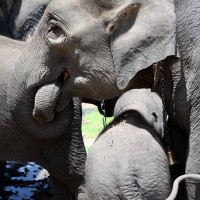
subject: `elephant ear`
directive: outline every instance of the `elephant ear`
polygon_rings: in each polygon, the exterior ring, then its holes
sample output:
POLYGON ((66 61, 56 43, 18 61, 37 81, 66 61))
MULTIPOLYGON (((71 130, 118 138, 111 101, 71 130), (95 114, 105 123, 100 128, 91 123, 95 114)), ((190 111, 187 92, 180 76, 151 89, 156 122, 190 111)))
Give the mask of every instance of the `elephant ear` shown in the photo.
POLYGON ((160 97, 155 93, 150 91, 150 89, 134 89, 126 92, 119 98, 115 106, 114 112, 114 116, 115 118, 129 111, 137 111, 150 126, 151 126, 162 138, 164 134, 163 125, 163 116, 162 101, 160 97))
POLYGON ((127 4, 127 2, 125 6, 125 1, 121 1, 121 5, 114 9, 108 14, 107 13, 106 24, 107 31, 110 35, 111 40, 110 41, 111 50, 116 69, 117 78, 117 82, 119 89, 125 89, 129 83, 131 79, 135 76, 137 72, 148 67, 157 62, 163 60, 167 57, 172 55, 178 57, 177 52, 175 32, 175 24, 176 18, 174 5, 172 0, 161 0, 163 1, 156 0, 140 1, 140 3, 135 3, 131 1, 127 4))

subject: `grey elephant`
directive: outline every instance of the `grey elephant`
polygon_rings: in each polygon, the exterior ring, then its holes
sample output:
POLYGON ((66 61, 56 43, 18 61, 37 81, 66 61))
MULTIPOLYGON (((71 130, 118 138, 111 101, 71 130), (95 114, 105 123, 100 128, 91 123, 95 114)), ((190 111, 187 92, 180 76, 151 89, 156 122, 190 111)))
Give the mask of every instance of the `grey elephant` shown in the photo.
MULTIPOLYGON (((33 97, 27 93, 24 97, 26 106, 23 103, 21 109, 26 112, 32 111, 28 114, 21 114, 16 111, 11 113, 10 111, 13 105, 9 103, 7 94, 9 86, 9 77, 13 67, 26 45, 25 43, 0 36, 0 66, 1 70, 0 85, 0 145, 0 159, 4 160, 27 161, 32 161, 36 162, 48 170, 53 181, 54 189, 54 199, 76 199, 78 186, 83 183, 84 170, 86 155, 85 149, 81 132, 81 102, 79 99, 69 100, 67 104, 63 105, 62 111, 58 111, 56 112, 52 121, 48 123, 44 123, 42 117, 38 123, 32 115, 34 104, 35 101, 35 109, 43 111, 51 116, 51 112, 49 112, 49 105, 51 106, 52 99, 60 97, 58 93, 59 83, 53 85, 50 83, 42 87, 38 88, 38 96, 33 97), (45 103, 41 103, 41 98, 46 99, 45 103), (46 93, 41 92, 45 89, 46 93)), ((21 89, 23 90, 23 85, 21 89)))
POLYGON ((85 177, 86 187, 86 191, 89 199, 94 200, 99 200, 142 199, 164 200, 169 196, 171 188, 169 165, 167 157, 161 141, 163 134, 163 125, 162 102, 159 96, 147 89, 145 90, 139 89, 137 90, 131 90, 122 95, 118 100, 116 104, 114 113, 115 119, 101 133, 89 151, 86 162, 86 173, 85 177))
POLYGON ((13 38, 20 40, 26 40, 30 39, 35 30, 37 25, 43 14, 46 8, 46 7, 51 0, 36 0, 32 1, 26 0, 12 0, 12 2, 10 8, 8 23, 9 29, 13 38))
MULTIPOLYGON (((17 39, 23 40, 30 39, 30 38, 34 31, 42 15, 47 3, 47 1, 39 1, 41 2, 33 1, 23 1, 23 2, 12 0, 1 0, 0 3, 0 35, 2 35, 6 36, 10 38, 17 37, 17 39), (21 24, 26 24, 22 26, 21 25, 21 24), (27 7, 29 8, 27 11, 27 7), (18 33, 17 35, 16 37, 16 33, 18 33)), ((0 161, 0 181, 1 179, 0 188, 0 194, 4 189, 4 184, 6 168, 6 161, 0 161)), ((15 53, 13 59, 14 61, 15 59, 15 53)), ((4 58, 2 59, 6 59, 8 58, 4 58)))
MULTIPOLYGON (((167 0, 159 1, 151 0, 147 1, 139 0, 115 0, 111 1, 103 0, 77 0, 52 0, 48 6, 33 37, 32 42, 28 45, 12 73, 8 95, 10 104, 15 105, 11 108, 10 113, 16 113, 24 120, 24 115, 30 115, 31 110, 23 109, 27 107, 26 100, 27 96, 33 99, 37 94, 38 88, 43 86, 47 83, 55 83, 59 80, 63 80, 60 89, 62 94, 60 98, 55 100, 60 110, 70 96, 86 97, 98 100, 108 99, 119 95, 132 88, 152 88, 154 76, 153 64, 159 62, 164 70, 164 76, 158 84, 158 92, 162 95, 164 104, 171 120, 182 132, 183 137, 190 139, 188 145, 182 145, 179 139, 171 142, 184 146, 182 152, 185 152, 183 163, 186 173, 200 173, 200 162, 198 158, 200 151, 199 145, 200 141, 199 100, 199 54, 200 50, 199 19, 200 2, 196 0, 191 2, 186 0, 167 0), (164 81, 164 85, 159 83, 164 81)), ((198 192, 198 186, 191 181, 187 185, 188 199, 194 199, 196 189, 198 192)), ((49 122, 53 117, 46 118, 44 113, 37 111, 36 119, 44 118, 49 122)), ((56 108, 52 106, 50 111, 55 112, 56 108)))
MULTIPOLYGON (((6 1, 2 1, 4 0, 0 1, 0 35, 5 35, 3 36, 11 37, 8 27, 8 21, 7 6, 6 1)), ((6 161, 1 161, 0 159, 0 180, 4 180, 5 179, 5 175, 6 161)), ((1 182, 0 187, 0 194, 1 192, 2 191, 3 191, 4 186, 3 182, 1 182)))

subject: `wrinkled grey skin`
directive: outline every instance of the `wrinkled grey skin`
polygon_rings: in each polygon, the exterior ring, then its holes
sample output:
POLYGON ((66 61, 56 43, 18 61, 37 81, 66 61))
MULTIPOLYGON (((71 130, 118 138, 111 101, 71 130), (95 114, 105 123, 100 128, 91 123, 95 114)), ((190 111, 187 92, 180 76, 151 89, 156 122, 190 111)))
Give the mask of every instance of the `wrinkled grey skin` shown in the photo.
MULTIPOLYGON (((13 106, 10 110, 13 113, 17 113, 23 120, 23 115, 30 115, 30 110, 23 109, 27 107, 25 102, 27 93, 33 98, 36 96, 38 88, 48 83, 56 84, 58 79, 63 77, 62 73, 67 70, 69 74, 68 78, 61 83, 60 90, 62 94, 58 104, 65 105, 65 100, 71 96, 77 96, 90 98, 99 100, 112 98, 131 88, 139 88, 146 87, 151 88, 153 79, 153 75, 151 65, 156 62, 164 60, 166 81, 165 100, 168 113, 172 121, 189 136, 190 143, 184 148, 187 149, 186 162, 186 173, 200 173, 200 162, 198 158, 200 153, 200 149, 199 145, 200 141, 200 122, 198 117, 200 108, 199 101, 199 56, 200 50, 199 46, 200 38, 199 30, 200 14, 200 2, 197 0, 191 2, 186 0, 169 0, 157 1, 151 0, 147 1, 139 0, 115 0, 111 1, 103 0, 98 1, 94 0, 52 0, 46 10, 31 43, 26 48, 23 55, 15 66, 16 70, 12 74, 8 96, 12 96, 9 100, 13 106), (25 89, 18 92, 20 87, 25 89)), ((188 195, 189 199, 194 199, 196 187, 196 185, 191 183, 187 185, 188 195)), ((50 109, 54 112, 58 109, 53 106, 50 109)), ((39 116, 46 116, 45 112, 41 112, 39 116)), ((59 106, 59 110, 64 109, 59 106)))
MULTIPOLYGON (((8 22, 7 7, 6 0, 1 0, 0 3, 0 35, 5 35, 3 36, 11 37, 8 27, 8 22)), ((5 179, 5 175, 6 161, 0 161, 0 180, 4 180, 5 179)), ((0 187, 0 191, 3 191, 4 185, 4 181, 1 181, 0 187)))
MULTIPOLYGON (((74 101, 69 101, 68 105, 60 112, 55 114, 54 118, 55 119, 48 123, 40 123, 35 120, 32 115, 34 104, 34 99, 27 95, 26 103, 27 107, 23 108, 31 111, 30 115, 24 116, 24 119, 30 119, 25 121, 21 120, 15 120, 21 118, 18 114, 11 113, 9 108, 13 106, 7 102, 7 93, 9 77, 15 62, 16 62, 25 46, 24 42, 12 40, 2 36, 0 36, 0 66, 1 70, 0 87, 0 142, 0 159, 5 160, 12 160, 25 162, 26 161, 32 161, 36 162, 48 170, 53 180, 54 188, 54 199, 72 199, 72 195, 76 195, 78 186, 82 183, 83 179, 86 154, 81 131, 81 104, 80 100, 75 98, 74 101), (33 127, 35 126, 40 128, 33 127)), ((50 104, 51 97, 49 97, 47 92, 45 97, 50 104)), ((46 84, 47 90, 54 90, 54 87, 48 88, 46 84)), ((39 110, 42 105, 38 103, 39 110)), ((37 102, 37 96, 35 100, 37 102)))
MULTIPOLYGON (((16 34, 13 34, 20 32, 20 34, 17 34, 17 39, 23 40, 27 40, 30 39, 31 35, 33 35, 34 29, 35 31, 35 26, 39 23, 39 19, 40 19, 46 6, 44 5, 48 2, 46 1, 39 2, 35 1, 24 1, 22 2, 18 0, 1 0, 0 3, 0 35, 3 35, 11 38, 15 37, 16 39, 16 34), (16 26, 21 23, 25 25, 18 27, 16 26), (28 4, 28 8, 30 9, 27 9, 27 3, 28 4), (43 6, 41 4, 42 2, 43 6), (9 27, 10 24, 10 29, 9 27)), ((6 161, 0 161, 0 169, 1 167, 0 174, 0 180, 2 180, 0 186, 0 191, 2 191, 3 193, 4 185, 5 173, 6 161)))
POLYGON ((35 30, 38 23, 43 14, 46 7, 51 0, 36 0, 32 1, 26 0, 12 0, 12 5, 10 10, 9 21, 8 25, 13 38, 20 40, 26 40, 30 38, 35 30))
POLYGON ((162 102, 158 95, 147 90, 130 90, 121 96, 117 102, 115 108, 115 120, 104 129, 89 151, 86 162, 86 172, 85 179, 87 195, 89 200, 101 200, 142 199, 164 200, 169 196, 171 188, 170 174, 168 160, 165 151, 162 146, 161 137, 163 133, 162 102))

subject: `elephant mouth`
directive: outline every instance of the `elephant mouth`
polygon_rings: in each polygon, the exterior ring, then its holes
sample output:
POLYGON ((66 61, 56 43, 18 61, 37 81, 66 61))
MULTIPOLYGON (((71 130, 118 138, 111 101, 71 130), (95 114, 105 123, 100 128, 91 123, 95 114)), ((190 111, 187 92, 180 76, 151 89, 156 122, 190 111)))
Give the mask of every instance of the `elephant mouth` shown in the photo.
POLYGON ((34 104, 32 115, 36 121, 40 123, 40 124, 49 123, 53 121, 56 113, 63 111, 68 105, 70 101, 70 99, 66 99, 65 101, 60 101, 61 91, 61 89, 65 81, 68 79, 69 75, 68 70, 64 68, 61 74, 56 81, 44 84, 38 89, 35 95, 34 104))
POLYGON ((67 80, 67 79, 69 75, 67 68, 64 68, 64 69, 60 77, 60 79, 64 81, 67 80))

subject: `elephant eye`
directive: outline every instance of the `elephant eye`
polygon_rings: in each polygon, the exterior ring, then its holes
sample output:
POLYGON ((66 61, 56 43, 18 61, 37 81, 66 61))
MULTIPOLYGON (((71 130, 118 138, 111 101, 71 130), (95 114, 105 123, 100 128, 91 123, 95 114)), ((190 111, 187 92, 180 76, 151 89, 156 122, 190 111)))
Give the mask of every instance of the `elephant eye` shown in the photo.
POLYGON ((150 115, 152 115, 156 123, 157 121, 158 123, 158 117, 156 113, 154 112, 150 115))
POLYGON ((51 40, 57 40, 58 38, 62 39, 60 38, 64 39, 65 37, 65 33, 64 31, 58 23, 54 20, 50 20, 48 29, 47 34, 48 39, 51 40))

